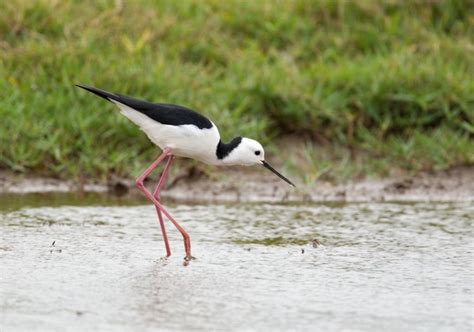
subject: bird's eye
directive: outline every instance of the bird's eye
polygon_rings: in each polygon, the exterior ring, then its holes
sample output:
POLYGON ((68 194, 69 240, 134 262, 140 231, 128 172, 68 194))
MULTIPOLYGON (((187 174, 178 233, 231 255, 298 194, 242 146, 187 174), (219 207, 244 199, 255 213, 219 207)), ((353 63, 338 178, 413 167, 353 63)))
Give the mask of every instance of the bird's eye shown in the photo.
POLYGON ((261 152, 259 151, 255 151, 255 155, 258 155, 256 156, 260 155, 261 152))

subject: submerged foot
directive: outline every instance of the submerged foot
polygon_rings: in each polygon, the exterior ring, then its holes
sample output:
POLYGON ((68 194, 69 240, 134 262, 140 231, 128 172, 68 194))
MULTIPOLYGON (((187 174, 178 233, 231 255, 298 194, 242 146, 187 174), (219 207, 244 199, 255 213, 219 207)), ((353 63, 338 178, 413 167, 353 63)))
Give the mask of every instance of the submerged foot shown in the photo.
POLYGON ((184 264, 184 266, 188 266, 190 261, 193 260, 197 259, 196 258, 190 255, 186 255, 184 258, 183 266, 184 264))

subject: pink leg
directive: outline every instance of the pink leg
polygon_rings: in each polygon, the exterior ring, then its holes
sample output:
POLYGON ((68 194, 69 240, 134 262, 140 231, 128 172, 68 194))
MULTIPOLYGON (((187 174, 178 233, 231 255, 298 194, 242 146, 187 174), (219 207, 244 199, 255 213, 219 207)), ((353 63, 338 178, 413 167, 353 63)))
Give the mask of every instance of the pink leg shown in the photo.
POLYGON ((169 172, 170 167, 174 159, 174 155, 170 155, 162 173, 162 175, 159 180, 157 187, 156 187, 154 192, 153 195, 159 202, 160 200, 160 196, 161 190, 164 185, 166 181, 166 178, 169 172))
POLYGON ((190 237, 187 233, 174 219, 168 212, 160 203, 145 187, 143 181, 158 165, 162 161, 167 157, 171 155, 171 149, 165 149, 162 155, 149 167, 145 171, 136 181, 136 185, 144 194, 155 206, 158 209, 167 217, 180 232, 184 239, 184 243, 186 254, 186 259, 188 260, 192 258, 191 253, 190 237))
MULTIPOLYGON (((136 183, 140 190, 139 182, 143 187, 143 182, 148 175, 166 158, 170 158, 171 154, 171 150, 166 148, 163 152, 153 164, 148 168, 146 170, 143 175, 139 177, 136 181, 136 183)), ((161 213, 159 213, 159 221, 166 250, 167 256, 171 255, 169 244, 165 228, 164 222, 162 218, 161 213)), ((160 210, 156 207, 157 211, 159 211, 160 210)))
MULTIPOLYGON (((167 175, 168 175, 169 169, 174 158, 174 156, 170 155, 165 166, 163 171, 153 195, 156 200, 160 202, 160 194, 161 190, 165 183, 167 175)), ((166 253, 168 257, 171 255, 171 252, 166 232, 162 215, 161 211, 159 208, 155 206, 162 232, 165 245, 166 253)))

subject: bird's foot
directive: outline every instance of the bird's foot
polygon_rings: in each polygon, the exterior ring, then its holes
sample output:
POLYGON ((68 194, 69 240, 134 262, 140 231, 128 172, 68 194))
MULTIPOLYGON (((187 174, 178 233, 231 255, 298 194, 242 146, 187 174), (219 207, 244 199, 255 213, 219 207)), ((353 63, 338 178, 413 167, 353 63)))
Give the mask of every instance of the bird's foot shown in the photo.
POLYGON ((183 266, 184 264, 184 266, 188 266, 190 261, 193 260, 197 259, 196 258, 190 255, 186 255, 184 258, 183 266))
POLYGON ((194 256, 190 255, 186 255, 184 258, 185 261, 195 260, 196 258, 194 256))

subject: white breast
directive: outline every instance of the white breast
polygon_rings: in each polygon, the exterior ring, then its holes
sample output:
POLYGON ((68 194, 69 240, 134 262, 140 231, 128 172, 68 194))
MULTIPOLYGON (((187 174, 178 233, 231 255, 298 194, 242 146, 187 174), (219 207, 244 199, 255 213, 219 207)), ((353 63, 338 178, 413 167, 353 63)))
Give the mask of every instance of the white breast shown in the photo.
POLYGON ((121 103, 114 101, 120 109, 121 113, 141 128, 152 142, 157 145, 162 149, 171 148, 174 155, 179 156, 186 157, 198 160, 208 164, 217 164, 218 160, 216 156, 216 150, 220 137, 218 130, 215 125, 208 129, 200 129, 194 125, 183 125, 175 126, 162 124, 135 110, 121 103))

